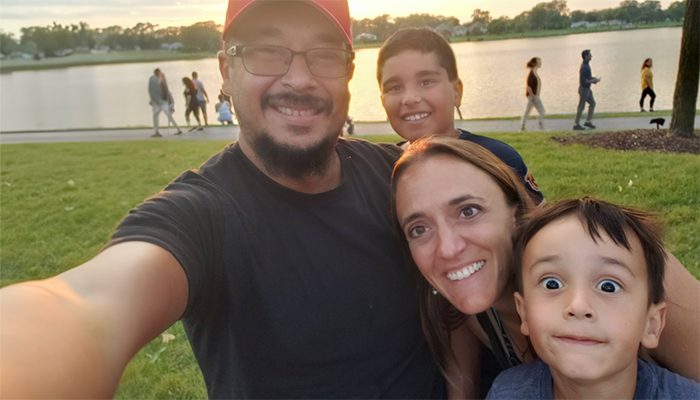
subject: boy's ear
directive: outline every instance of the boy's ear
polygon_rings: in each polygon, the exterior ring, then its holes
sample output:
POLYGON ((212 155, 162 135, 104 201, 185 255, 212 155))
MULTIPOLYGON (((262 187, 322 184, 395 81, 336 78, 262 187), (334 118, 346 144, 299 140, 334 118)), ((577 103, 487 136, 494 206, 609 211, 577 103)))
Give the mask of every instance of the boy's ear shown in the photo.
POLYGON ((463 93, 463 82, 459 78, 452 84, 454 85, 455 95, 455 106, 458 107, 461 105, 463 93))
POLYGON ((522 296, 519 292, 514 292, 514 296, 516 308, 518 314, 521 320, 521 324, 520 329, 522 334, 529 337, 529 329, 526 318, 527 314, 527 309, 525 305, 524 300, 522 296))
POLYGON ((663 301, 657 304, 652 304, 649 308, 647 316, 647 321, 644 332, 642 337, 641 344, 644 348, 651 349, 656 348, 659 343, 661 333, 665 325, 666 309, 666 305, 663 301))

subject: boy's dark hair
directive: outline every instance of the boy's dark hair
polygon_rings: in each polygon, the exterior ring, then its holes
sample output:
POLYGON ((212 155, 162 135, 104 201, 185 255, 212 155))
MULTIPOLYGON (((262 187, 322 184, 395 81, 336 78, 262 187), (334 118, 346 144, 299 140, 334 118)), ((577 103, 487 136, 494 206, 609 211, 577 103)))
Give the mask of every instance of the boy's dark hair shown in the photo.
POLYGON ((581 56, 583 58, 584 58, 589 55, 590 55, 591 52, 590 49, 586 49, 582 51, 581 56))
POLYGON ((576 215, 595 243, 601 236, 601 229, 616 244, 627 249, 631 250, 628 232, 633 233, 639 239, 645 258, 648 278, 649 304, 657 304, 663 300, 665 296, 663 283, 666 255, 663 243, 661 239, 661 228, 655 216, 645 211, 617 205, 588 197, 577 199, 565 200, 535 209, 526 216, 518 228, 514 237, 514 260, 518 285, 518 291, 522 294, 522 254, 529 241, 543 228, 553 222, 571 215, 576 215))
POLYGON ((439 33, 428 27, 423 28, 406 28, 398 30, 387 39, 379 50, 377 62, 377 79, 380 86, 382 82, 382 69, 386 60, 406 50, 414 50, 423 53, 435 53, 439 63, 447 72, 448 77, 451 82, 459 79, 455 55, 450 45, 444 37, 439 33))

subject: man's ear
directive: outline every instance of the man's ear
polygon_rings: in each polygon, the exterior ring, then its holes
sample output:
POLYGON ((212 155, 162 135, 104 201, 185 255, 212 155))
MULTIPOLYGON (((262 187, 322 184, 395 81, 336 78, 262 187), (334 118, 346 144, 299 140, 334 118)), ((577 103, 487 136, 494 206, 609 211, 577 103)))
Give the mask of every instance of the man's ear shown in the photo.
POLYGON ((527 310, 522 295, 518 292, 514 292, 514 298, 517 312, 520 317, 521 321, 520 331, 524 336, 529 336, 529 328, 527 322, 527 310))
POLYGON ((233 92, 232 90, 229 90, 232 84, 230 77, 230 71, 229 64, 233 59, 225 54, 221 49, 217 54, 219 66, 219 70, 222 80, 221 90, 225 95, 231 96, 233 92))
POLYGON ((666 305, 663 301, 657 304, 652 304, 649 308, 647 315, 647 321, 644 332, 642 337, 641 344, 644 348, 653 349, 658 346, 661 334, 665 325, 666 309, 666 305))
POLYGON ((348 74, 348 81, 349 81, 353 78, 355 69, 355 64, 356 63, 352 62, 349 67, 348 74))

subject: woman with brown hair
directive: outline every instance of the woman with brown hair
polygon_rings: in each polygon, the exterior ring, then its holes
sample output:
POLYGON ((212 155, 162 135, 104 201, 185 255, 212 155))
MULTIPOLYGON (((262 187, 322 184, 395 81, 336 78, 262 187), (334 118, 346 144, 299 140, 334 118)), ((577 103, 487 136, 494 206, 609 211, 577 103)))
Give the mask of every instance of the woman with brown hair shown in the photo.
MULTIPOLYGON (((454 386, 464 386, 477 381, 484 395, 495 375, 502 370, 533 359, 535 355, 520 327, 521 322, 517 313, 513 297, 516 287, 513 260, 512 235, 523 216, 533 207, 531 198, 511 169, 486 149, 471 142, 443 136, 433 136, 417 140, 405 151, 395 165, 392 178, 392 188, 395 216, 416 267, 415 273, 423 329, 436 361, 448 379, 462 382, 449 382, 454 386), (454 338, 458 337, 461 344, 467 335, 467 344, 455 351, 454 338), (481 362, 481 378, 475 371, 481 362), (485 352, 477 359, 480 347, 485 352), (462 372, 454 373, 456 364, 462 372)), ((664 285, 667 290, 667 326, 659 346, 648 355, 668 369, 695 380, 700 376, 700 360, 696 357, 700 350, 700 309, 698 305, 700 283, 668 252, 664 285)))

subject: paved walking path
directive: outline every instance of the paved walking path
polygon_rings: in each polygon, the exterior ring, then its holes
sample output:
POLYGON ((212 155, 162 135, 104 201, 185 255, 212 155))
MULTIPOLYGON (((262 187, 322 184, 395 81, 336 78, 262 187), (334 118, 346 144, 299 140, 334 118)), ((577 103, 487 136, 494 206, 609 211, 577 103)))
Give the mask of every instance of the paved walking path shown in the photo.
MULTIPOLYGON (((79 130, 71 131, 52 131, 17 133, 6 133, 0 134, 0 144, 23 143, 76 142, 111 141, 148 140, 199 140, 203 139, 232 141, 238 139, 238 127, 213 125, 208 127, 203 131, 196 131, 177 136, 173 135, 175 128, 161 129, 162 138, 151 138, 152 129, 79 130)), ((475 133, 502 132, 519 132, 520 124, 518 120, 492 120, 470 121, 457 121, 456 126, 475 133)), ((638 117, 602 118, 593 121, 597 125, 597 130, 586 130, 590 132, 610 130, 641 129, 652 128, 656 125, 648 123, 652 117, 646 116, 638 117)), ((356 123, 355 128, 355 136, 379 134, 392 134, 393 132, 389 124, 385 122, 375 123, 356 123)), ((545 119, 545 126, 548 131, 571 131, 573 124, 572 119, 568 118, 563 119, 545 119)), ((527 125, 537 132, 537 123, 535 119, 531 119, 527 125)), ((700 116, 695 116, 695 127, 700 127, 700 116)), ((670 124, 670 117, 663 117, 667 120, 663 127, 668 128, 670 124)))

